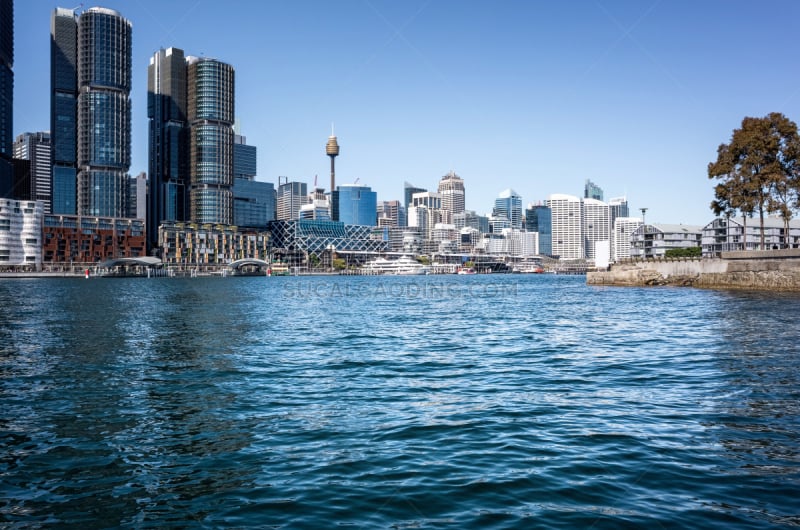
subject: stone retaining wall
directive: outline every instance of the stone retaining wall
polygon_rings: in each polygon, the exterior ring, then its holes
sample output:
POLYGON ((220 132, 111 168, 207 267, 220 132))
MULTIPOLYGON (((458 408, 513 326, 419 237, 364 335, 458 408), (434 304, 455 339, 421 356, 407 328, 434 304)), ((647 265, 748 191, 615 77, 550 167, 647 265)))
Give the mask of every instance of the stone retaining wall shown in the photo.
POLYGON ((722 258, 631 260, 612 265, 609 271, 592 272, 587 273, 587 284, 594 285, 642 286, 661 285, 692 286, 696 287, 788 291, 800 291, 800 251, 792 250, 776 251, 772 256, 770 251, 761 252, 729 253, 722 258))

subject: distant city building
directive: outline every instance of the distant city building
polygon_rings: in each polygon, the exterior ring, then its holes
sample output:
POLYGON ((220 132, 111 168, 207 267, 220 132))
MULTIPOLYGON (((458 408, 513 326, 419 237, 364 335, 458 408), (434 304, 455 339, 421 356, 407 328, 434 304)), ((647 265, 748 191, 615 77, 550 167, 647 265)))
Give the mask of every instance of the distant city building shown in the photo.
POLYGON ((234 70, 231 65, 209 58, 188 57, 187 62, 187 114, 190 131, 189 144, 189 191, 190 221, 198 223, 213 223, 230 226, 233 222, 233 179, 234 70))
POLYGON ((0 198, 0 270, 9 267, 27 267, 37 271, 42 269, 42 232, 43 204, 39 201, 21 201, 5 198, 0 198))
POLYGON ((412 204, 412 200, 415 193, 419 193, 426 192, 427 189, 416 187, 408 182, 404 182, 404 205, 407 215, 412 204))
POLYGON ((499 217, 505 216, 510 222, 510 227, 516 229, 522 229, 522 203, 521 196, 513 190, 509 188, 500 193, 498 197, 495 201, 493 215, 499 217))
POLYGON ((149 177, 149 187, 147 217, 148 245, 152 248, 158 247, 159 227, 164 222, 185 221, 189 219, 188 191, 189 183, 189 154, 187 108, 187 67, 183 49, 171 48, 158 50, 150 60, 148 69, 149 177))
POLYGON ((616 262, 631 257, 631 238, 633 234, 642 224, 642 219, 634 217, 617 217, 614 222, 614 227, 612 240, 614 241, 612 258, 616 262))
POLYGON ((347 225, 377 226, 377 194, 368 186, 352 184, 350 185, 341 185, 337 186, 338 205, 338 212, 334 212, 333 218, 347 225))
POLYGON ((129 186, 128 213, 125 217, 139 219, 146 219, 147 203, 147 173, 141 172, 137 175, 129 178, 129 186))
POLYGON ((441 195, 437 192, 425 192, 414 193, 411 198, 411 205, 408 210, 408 224, 409 228, 416 228, 425 240, 430 240, 432 231, 436 224, 442 222, 441 199, 441 195))
POLYGON ((743 217, 733 217, 729 218, 717 218, 702 228, 701 244, 702 248, 702 255, 706 257, 718 257, 721 252, 748 250, 747 251, 789 248, 800 248, 800 219, 790 219, 788 236, 786 233, 783 219, 775 217, 765 217, 764 222, 764 232, 765 248, 761 249, 761 227, 758 219, 747 219, 746 226, 743 217))
MULTIPOLYGON (((608 203, 610 212, 611 242, 611 254, 612 260, 617 254, 615 249, 616 243, 616 232, 614 228, 616 219, 622 217, 626 218, 629 217, 629 210, 627 198, 623 196, 610 199, 608 203)), ((629 245, 629 241, 628 243, 623 242, 623 246, 629 245)))
POLYGON ((498 215, 496 214, 489 217, 489 232, 493 234, 501 234, 503 230, 511 229, 512 225, 511 220, 505 215, 502 214, 498 215))
POLYGON ((464 211, 453 215, 453 223, 458 230, 469 227, 469 228, 473 228, 483 235, 490 232, 489 217, 477 214, 475 211, 469 210, 464 211))
POLYGON ((56 8, 51 16, 50 55, 50 124, 52 163, 52 213, 71 215, 77 214, 77 115, 78 85, 77 76, 78 66, 77 17, 73 9, 56 8))
POLYGON ((14 108, 13 101, 14 89, 13 91, 14 77, 13 71, 14 51, 14 0, 0 0, 0 197, 13 197, 12 184, 14 172, 12 160, 13 156, 13 114, 14 108))
POLYGON ((701 247, 702 241, 703 227, 690 225, 658 224, 646 224, 638 227, 633 233, 631 239, 631 258, 646 258, 663 257, 668 249, 701 247))
POLYGON ((94 6, 82 13, 78 19, 77 48, 78 83, 77 124, 77 210, 79 215, 120 218, 127 215, 128 175, 131 159, 131 109, 130 92, 131 88, 132 26, 118 11, 94 6))
POLYGON ((603 190, 589 179, 586 179, 585 183, 584 194, 584 199, 592 199, 600 201, 603 201, 603 190))
POLYGON ((585 258, 595 260, 598 255, 598 247, 603 247, 603 255, 610 255, 610 213, 609 206, 600 200, 589 198, 583 200, 583 230, 585 258))
POLYGON ((526 225, 526 231, 537 233, 537 253, 544 255, 552 255, 552 225, 551 210, 548 206, 541 204, 529 204, 526 213, 525 221, 526 225))
POLYGON ((245 136, 235 135, 233 147, 233 165, 234 183, 233 187, 234 209, 234 226, 266 230, 268 223, 276 219, 276 191, 273 183, 256 181, 257 169, 257 146, 247 145, 245 136))
POLYGON ((307 183, 301 182, 289 182, 287 177, 279 177, 279 183, 277 193, 277 201, 276 220, 298 220, 301 206, 308 201, 307 183))
POLYGON ((307 220, 332 220, 331 213, 331 207, 329 198, 325 193, 323 188, 315 188, 313 192, 309 195, 307 203, 300 206, 299 218, 307 220))
POLYGON ((378 226, 395 227, 403 227, 407 225, 405 209, 399 200, 393 200, 389 201, 382 201, 378 203, 377 216, 378 226))
POLYGON ((15 159, 30 160, 30 178, 29 187, 25 194, 29 199, 43 202, 44 213, 51 213, 51 138, 49 132, 37 132, 35 133, 24 133, 16 137, 13 148, 13 155, 15 159))
POLYGON ((457 175, 454 171, 450 171, 440 179, 437 191, 441 197, 441 208, 443 212, 443 220, 447 223, 452 223, 453 215, 465 211, 465 189, 463 179, 457 175))
POLYGON ((568 260, 581 259, 585 257, 584 248, 583 225, 583 203, 581 199, 574 196, 562 194, 551 194, 546 203, 551 213, 551 251, 550 255, 559 257, 568 260))

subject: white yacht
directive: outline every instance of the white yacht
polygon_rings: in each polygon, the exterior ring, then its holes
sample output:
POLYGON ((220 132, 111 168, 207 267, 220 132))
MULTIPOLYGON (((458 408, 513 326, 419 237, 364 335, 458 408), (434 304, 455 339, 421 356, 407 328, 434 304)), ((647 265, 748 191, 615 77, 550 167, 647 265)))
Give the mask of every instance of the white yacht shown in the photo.
POLYGON ((408 275, 423 275, 429 273, 430 268, 421 264, 411 257, 406 255, 394 260, 390 260, 383 257, 379 257, 365 265, 362 269, 365 273, 370 274, 408 275))

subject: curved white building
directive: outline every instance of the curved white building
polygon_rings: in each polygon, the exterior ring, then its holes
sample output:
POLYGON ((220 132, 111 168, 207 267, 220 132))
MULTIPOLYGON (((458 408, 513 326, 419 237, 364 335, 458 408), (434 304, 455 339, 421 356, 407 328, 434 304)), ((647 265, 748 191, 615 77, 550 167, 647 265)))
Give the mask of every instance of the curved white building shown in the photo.
POLYGON ((7 266, 29 266, 41 271, 42 259, 42 243, 41 239, 43 214, 44 209, 42 201, 18 201, 10 199, 0 199, 0 268, 7 266))

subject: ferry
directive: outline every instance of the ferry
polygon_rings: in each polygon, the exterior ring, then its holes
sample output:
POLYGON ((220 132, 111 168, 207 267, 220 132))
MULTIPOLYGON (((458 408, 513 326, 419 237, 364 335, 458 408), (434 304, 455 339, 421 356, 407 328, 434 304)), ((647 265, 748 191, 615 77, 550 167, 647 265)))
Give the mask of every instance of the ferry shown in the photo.
POLYGON ((379 257, 365 265, 361 270, 366 274, 412 275, 424 275, 429 274, 431 268, 421 264, 409 256, 403 256, 395 260, 390 260, 383 257, 379 257))
POLYGON ((267 274, 269 276, 288 276, 290 273, 289 268, 287 264, 277 262, 270 264, 267 274))
POLYGON ((468 275, 477 274, 477 272, 474 268, 470 267, 461 267, 457 272, 457 274, 462 275, 468 275))

